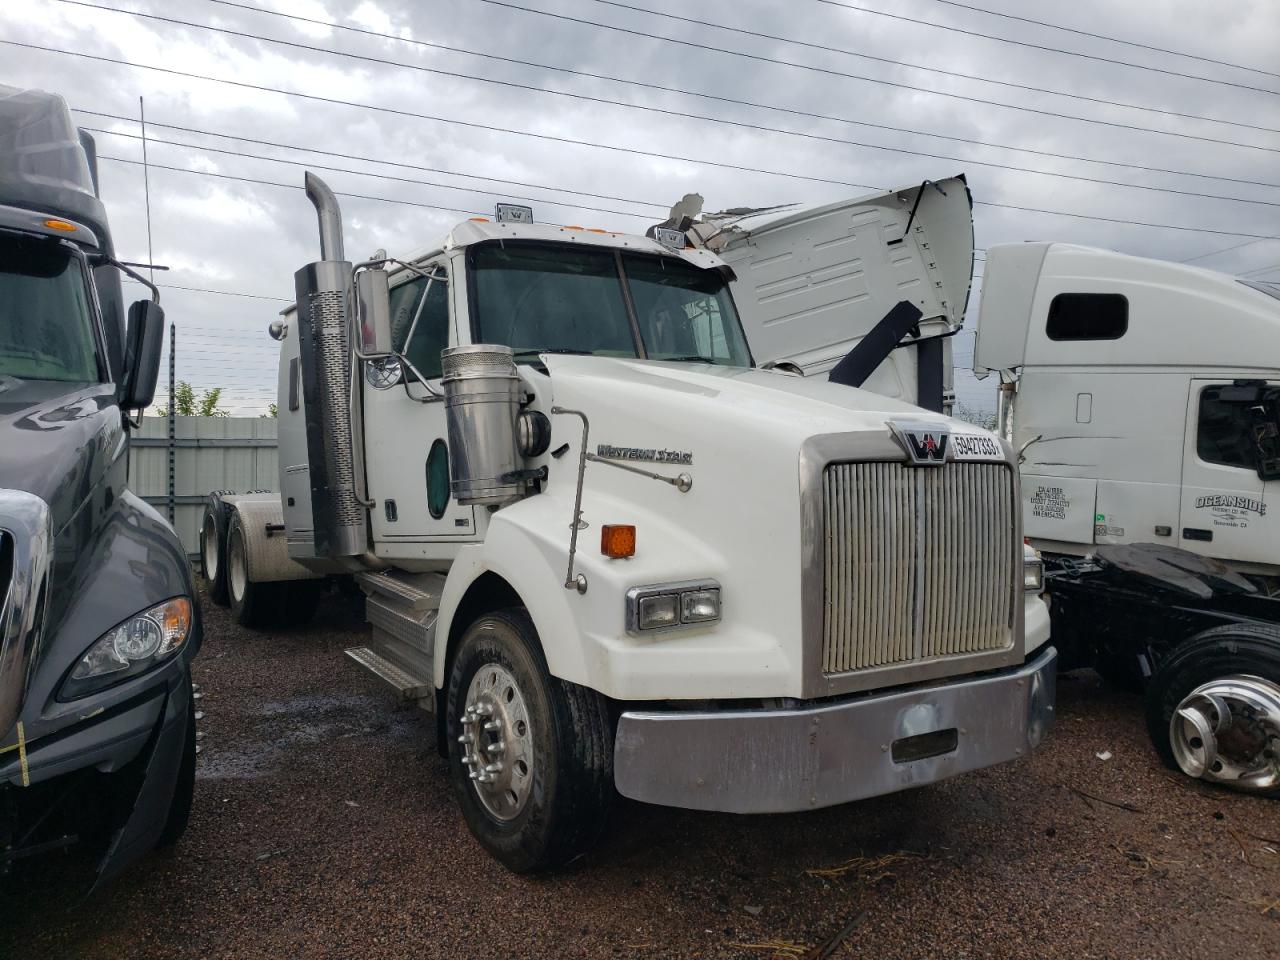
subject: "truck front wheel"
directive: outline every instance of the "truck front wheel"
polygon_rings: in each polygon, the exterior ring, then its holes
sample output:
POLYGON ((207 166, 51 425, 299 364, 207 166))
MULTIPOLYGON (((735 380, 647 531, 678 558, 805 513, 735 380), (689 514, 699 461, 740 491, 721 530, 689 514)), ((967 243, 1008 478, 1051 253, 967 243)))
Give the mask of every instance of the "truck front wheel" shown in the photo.
POLYGON ((1238 624, 1213 628, 1181 644, 1158 668, 1148 685, 1146 701, 1147 730, 1164 763, 1191 776, 1251 793, 1280 797, 1280 627, 1260 624, 1238 624))
POLYGON ((489 853, 514 872, 523 873, 561 866, 588 850, 602 834, 614 795, 611 724, 606 699, 596 692, 550 676, 533 624, 523 608, 486 613, 464 633, 449 675, 446 702, 450 776, 470 830, 489 853))

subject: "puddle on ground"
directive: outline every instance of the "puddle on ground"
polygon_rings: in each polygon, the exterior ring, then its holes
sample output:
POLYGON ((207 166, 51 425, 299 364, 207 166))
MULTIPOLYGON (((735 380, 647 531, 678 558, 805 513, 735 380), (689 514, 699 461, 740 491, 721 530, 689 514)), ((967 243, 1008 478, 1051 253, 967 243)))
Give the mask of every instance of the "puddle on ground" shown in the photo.
POLYGON ((234 779, 257 779, 274 774, 291 752, 353 737, 389 738, 395 742, 418 741, 434 736, 434 725, 429 715, 419 710, 399 708, 390 701, 362 695, 342 696, 305 695, 287 700, 266 702, 256 711, 259 721, 250 721, 249 738, 242 735, 236 743, 219 745, 216 737, 205 737, 197 769, 197 778, 205 780, 234 779))

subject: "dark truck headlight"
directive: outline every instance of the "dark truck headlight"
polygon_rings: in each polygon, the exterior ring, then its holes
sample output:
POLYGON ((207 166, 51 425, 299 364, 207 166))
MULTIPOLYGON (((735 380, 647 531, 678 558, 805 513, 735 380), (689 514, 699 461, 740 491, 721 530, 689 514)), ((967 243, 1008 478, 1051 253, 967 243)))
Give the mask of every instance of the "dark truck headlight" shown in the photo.
POLYGON ((142 673, 170 658, 181 649, 190 632, 192 620, 192 604, 187 597, 177 597, 152 607, 119 624, 101 637, 87 650, 64 681, 59 693, 59 700, 76 699, 142 673))
POLYGON ((692 626, 714 622, 720 620, 720 585, 713 580, 660 584, 633 588, 626 594, 626 624, 628 634, 639 635, 661 632, 685 626, 692 626))

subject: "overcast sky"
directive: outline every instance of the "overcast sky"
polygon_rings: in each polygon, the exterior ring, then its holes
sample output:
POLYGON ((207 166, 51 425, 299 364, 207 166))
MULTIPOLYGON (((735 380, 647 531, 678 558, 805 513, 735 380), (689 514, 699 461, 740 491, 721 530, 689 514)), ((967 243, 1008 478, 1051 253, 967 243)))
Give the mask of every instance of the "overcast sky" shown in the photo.
MULTIPOLYGON (((343 197, 349 258, 432 245, 468 211, 490 212, 496 199, 531 198, 538 219, 642 232, 685 192, 702 192, 707 208, 835 201, 867 192, 851 184, 891 188, 964 172, 974 193, 977 246, 1032 239, 1068 240, 1265 278, 1280 278, 1280 241, 1253 237, 1280 237, 1280 189, 1240 181, 1280 184, 1280 97, 1280 81, 1280 4, 1276 0, 1019 3, 1014 0, 970 0, 971 4, 1269 72, 1244 70, 999 18, 938 0, 847 0, 858 6, 959 28, 924 26, 814 0, 627 1, 641 13, 597 0, 512 0, 509 7, 478 0, 237 0, 253 10, 205 0, 92 0, 88 1, 323 49, 309 50, 55 0, 10 0, 0 8, 0 38, 362 105, 350 106, 8 45, 0 46, 0 83, 58 91, 77 109, 134 119, 145 96, 149 145, 150 171, 153 259, 172 268, 160 282, 279 298, 268 300, 165 290, 166 314, 178 324, 178 375, 200 387, 223 386, 235 413, 260 413, 275 396, 275 347, 265 327, 292 293, 292 271, 319 256, 314 214, 300 190, 197 175, 192 170, 299 185, 306 162, 402 179, 319 170, 335 190, 425 206, 343 197), (547 89, 943 156, 935 159, 573 99, 547 89), (682 17, 1060 93, 1033 92, 674 20, 682 17), (824 120, 567 74, 556 67, 840 118, 824 120), (515 5, 810 67, 780 65, 512 9, 515 5), (1266 203, 1187 196, 981 166, 1000 164, 1266 203), (958 33, 968 30, 1155 67, 1167 73, 1089 60, 958 33), (367 158, 341 159, 176 130, 163 124, 367 158), (530 90, 335 55, 325 49, 543 89, 530 90), (456 52, 284 18, 265 10, 471 51, 456 52), (1207 175, 1156 173, 1029 153, 1026 149, 1207 175), (986 206, 984 202, 1067 211, 1120 221, 1105 222, 986 206), (1134 225, 1134 221, 1224 231, 1194 232, 1134 225), (937 135, 1019 147, 1022 151, 959 143, 937 135), (892 132, 846 121, 920 130, 934 136, 892 132), (1145 110, 1089 102, 1082 97, 1137 104, 1145 110), (539 186, 505 186, 475 177, 522 181, 539 186), (718 168, 707 161, 796 175, 718 168), (961 99, 978 98, 1031 108, 1020 110, 961 99), (564 142, 611 144, 636 154, 564 142), (936 93, 834 74, 855 74, 936 93), (1195 121, 1154 110, 1213 117, 1195 121), (526 67, 477 54, 531 61, 526 67), (1112 125, 1046 115, 1067 113, 1112 125)), ((123 258, 148 259, 141 166, 104 159, 101 188, 123 258)), ((138 123, 79 113, 81 124, 130 135, 95 134, 103 156, 139 161, 138 123)), ((960 397, 972 406, 992 406, 992 387, 957 373, 960 397)), ((969 364, 980 279, 975 285, 966 335, 957 340, 957 367, 969 364)))

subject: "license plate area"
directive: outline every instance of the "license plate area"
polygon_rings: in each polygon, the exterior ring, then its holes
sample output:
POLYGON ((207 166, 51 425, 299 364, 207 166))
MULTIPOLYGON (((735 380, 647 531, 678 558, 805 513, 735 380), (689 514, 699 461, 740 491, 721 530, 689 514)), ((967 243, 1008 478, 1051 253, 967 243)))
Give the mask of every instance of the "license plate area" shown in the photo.
POLYGON ((891 754, 893 762, 900 764, 941 756, 954 752, 958 745, 958 730, 954 727, 899 739, 892 743, 891 754))

